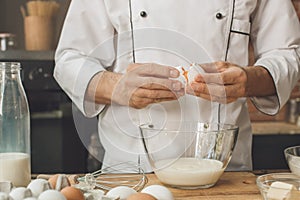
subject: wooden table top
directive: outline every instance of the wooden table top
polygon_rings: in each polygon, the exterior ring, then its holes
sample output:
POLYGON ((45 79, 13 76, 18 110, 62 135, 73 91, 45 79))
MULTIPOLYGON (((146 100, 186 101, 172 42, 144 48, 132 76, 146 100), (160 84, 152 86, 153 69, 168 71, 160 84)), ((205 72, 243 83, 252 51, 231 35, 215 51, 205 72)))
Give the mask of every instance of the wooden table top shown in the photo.
MULTIPOLYGON (((261 200, 263 199, 256 184, 256 178, 257 176, 250 172, 224 172, 220 179, 215 186, 207 189, 203 189, 187 190, 174 188, 166 186, 173 194, 175 200, 261 200)), ((146 174, 148 181, 145 187, 151 185, 160 184, 158 185, 163 185, 157 178, 155 174, 151 173, 152 174, 146 174)), ((42 174, 37 177, 41 178, 48 179, 51 175, 42 174)), ((37 178, 36 174, 33 178, 37 178)))
MULTIPOLYGON (((225 172, 222 176, 218 182, 214 187, 206 189, 186 190, 179 189, 168 187, 173 194, 176 200, 262 200, 258 187, 256 185, 256 177, 253 173, 247 172, 225 172)), ((158 184, 163 185, 157 178, 154 174, 147 174, 148 182, 146 186, 149 185, 158 184)))

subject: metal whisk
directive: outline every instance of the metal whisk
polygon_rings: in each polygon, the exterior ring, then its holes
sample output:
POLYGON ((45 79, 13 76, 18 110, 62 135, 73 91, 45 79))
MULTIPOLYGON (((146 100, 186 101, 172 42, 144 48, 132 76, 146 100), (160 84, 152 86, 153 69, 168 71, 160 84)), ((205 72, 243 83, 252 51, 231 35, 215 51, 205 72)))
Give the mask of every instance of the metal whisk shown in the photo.
POLYGON ((106 190, 109 190, 114 187, 121 186, 127 186, 132 188, 137 191, 139 191, 144 187, 147 182, 147 178, 143 170, 140 166, 135 163, 131 162, 125 162, 106 167, 96 171, 92 173, 85 174, 84 176, 80 177, 77 179, 79 182, 83 182, 89 186, 91 188, 98 188, 106 190))

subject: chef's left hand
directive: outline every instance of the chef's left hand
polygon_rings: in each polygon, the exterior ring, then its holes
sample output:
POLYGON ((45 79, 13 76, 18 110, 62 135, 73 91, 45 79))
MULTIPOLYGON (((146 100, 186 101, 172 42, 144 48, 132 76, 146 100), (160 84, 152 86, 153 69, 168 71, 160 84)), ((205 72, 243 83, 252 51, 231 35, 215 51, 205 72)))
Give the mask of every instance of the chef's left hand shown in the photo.
POLYGON ((247 76, 246 71, 240 66, 227 62, 215 62, 213 63, 205 64, 201 64, 201 68, 202 67, 206 73, 196 75, 194 80, 190 84, 187 89, 187 93, 212 101, 221 103, 225 104, 226 103, 230 103, 236 101, 238 98, 246 96, 247 76))

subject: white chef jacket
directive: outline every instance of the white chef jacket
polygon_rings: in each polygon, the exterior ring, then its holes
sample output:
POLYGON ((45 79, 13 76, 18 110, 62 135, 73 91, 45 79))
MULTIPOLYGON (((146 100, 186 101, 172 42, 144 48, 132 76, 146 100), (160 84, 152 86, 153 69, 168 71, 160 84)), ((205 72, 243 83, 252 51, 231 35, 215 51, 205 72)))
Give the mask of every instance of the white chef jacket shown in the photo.
POLYGON ((76 106, 88 117, 98 116, 98 124, 100 140, 106 151, 103 163, 109 165, 125 161, 141 162, 146 171, 151 171, 139 134, 138 125, 153 120, 194 120, 235 124, 239 126, 239 132, 238 139, 228 170, 252 170, 251 154, 252 136, 246 98, 240 98, 233 103, 220 105, 189 95, 182 97, 177 101, 149 105, 147 108, 138 110, 133 108, 117 105, 96 105, 85 100, 85 93, 88 85, 93 76, 101 71, 108 70, 124 74, 129 63, 135 62, 140 63, 152 62, 172 66, 187 65, 194 62, 199 63, 218 61, 228 61, 244 67, 248 65, 248 46, 250 41, 253 47, 256 65, 266 67, 273 79, 276 87, 277 95, 265 97, 251 97, 252 101, 260 111, 272 115, 276 114, 289 98, 290 93, 299 78, 299 55, 300 31, 298 19, 290 1, 274 0, 188 0, 184 1, 172 0, 155 1, 142 0, 72 0, 65 21, 55 56, 56 62, 54 76, 62 88, 70 97, 76 106))

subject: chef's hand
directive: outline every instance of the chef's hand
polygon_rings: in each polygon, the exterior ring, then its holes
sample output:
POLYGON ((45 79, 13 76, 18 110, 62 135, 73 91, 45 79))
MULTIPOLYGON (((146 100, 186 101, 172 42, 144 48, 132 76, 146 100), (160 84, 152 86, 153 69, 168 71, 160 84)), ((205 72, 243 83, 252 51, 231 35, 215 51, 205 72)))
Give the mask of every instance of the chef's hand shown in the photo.
POLYGON ((187 89, 187 93, 201 97, 208 100, 225 104, 226 103, 230 103, 236 101, 239 97, 258 96, 263 96, 274 95, 276 91, 273 80, 271 76, 268 71, 264 68, 259 66, 255 66, 243 67, 227 62, 214 62, 216 63, 200 64, 206 73, 200 74, 197 75, 194 80, 187 89))
MULTIPOLYGON (((180 81, 169 79, 171 78, 175 78, 179 76, 179 71, 172 67, 164 66, 158 64, 149 63, 145 64, 129 64, 126 74, 121 74, 110 72, 102 72, 97 79, 97 86, 95 94, 95 101, 98 103, 103 103, 108 104, 115 103, 120 105, 124 105, 139 109, 148 106, 149 104, 178 99, 179 97, 184 95, 184 87, 180 81)), ((91 85, 96 81, 92 79, 91 85)))

